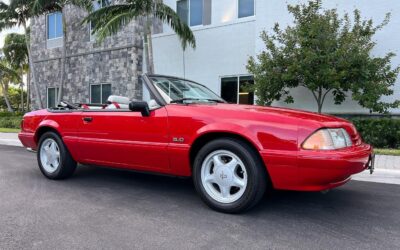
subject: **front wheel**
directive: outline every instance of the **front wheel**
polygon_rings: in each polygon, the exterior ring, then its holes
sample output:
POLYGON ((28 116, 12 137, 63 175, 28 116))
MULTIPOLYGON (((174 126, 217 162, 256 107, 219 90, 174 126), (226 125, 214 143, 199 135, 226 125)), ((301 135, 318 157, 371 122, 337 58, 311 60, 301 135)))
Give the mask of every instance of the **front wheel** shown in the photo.
POLYGON ((77 166, 77 163, 73 159, 68 150, 61 139, 56 133, 52 132, 47 132, 40 137, 39 143, 39 147, 37 152, 37 156, 39 167, 41 171, 47 178, 52 179, 64 179, 70 177, 74 172, 77 166))
POLYGON ((212 208, 218 211, 229 213, 238 213, 249 209, 258 203, 263 196, 266 189, 267 176, 265 167, 254 149, 245 143, 239 140, 228 138, 224 138, 210 142, 203 147, 196 156, 193 168, 193 176, 196 189, 204 202, 212 208))

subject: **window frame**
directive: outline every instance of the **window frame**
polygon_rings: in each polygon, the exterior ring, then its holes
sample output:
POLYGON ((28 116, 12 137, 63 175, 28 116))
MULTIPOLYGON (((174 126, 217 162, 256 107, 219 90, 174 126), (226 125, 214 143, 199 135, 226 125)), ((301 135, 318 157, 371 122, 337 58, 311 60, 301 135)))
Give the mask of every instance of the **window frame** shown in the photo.
MULTIPOLYGON (((55 102, 57 102, 58 98, 59 91, 60 87, 47 87, 46 90, 46 104, 47 108, 52 108, 50 107, 49 106, 49 90, 51 89, 55 89, 55 102)), ((55 104, 56 106, 56 103, 55 104)))
MULTIPOLYGON (((59 11, 56 11, 51 13, 46 14, 46 40, 51 41, 51 40, 55 40, 63 38, 64 34, 63 29, 63 22, 61 22, 61 27, 62 31, 61 34, 63 34, 59 37, 49 38, 49 16, 53 15, 57 15, 55 14, 60 13, 62 17, 63 13, 59 11)), ((55 18, 55 35, 57 32, 57 18, 55 18)))
MULTIPOLYGON (((222 98, 222 90, 221 86, 222 82, 222 79, 227 78, 236 78, 237 90, 237 100, 236 104, 240 104, 240 78, 243 77, 252 77, 254 83, 254 75, 248 74, 240 74, 236 75, 228 75, 220 76, 220 82, 219 80, 220 88, 220 95, 222 98)), ((255 105, 256 103, 256 97, 254 92, 253 104, 247 104, 250 105, 255 105)))
POLYGON ((237 6, 236 11, 237 11, 236 16, 238 20, 249 18, 255 17, 256 15, 256 5, 257 1, 255 0, 253 0, 254 4, 253 16, 252 14, 251 16, 239 17, 240 10, 239 12, 240 2, 239 4, 240 0, 237 0, 236 2, 237 6))
MULTIPOLYGON (((202 5, 201 20, 201 24, 191 25, 191 5, 191 1, 193 0, 186 0, 187 2, 187 17, 186 24, 190 27, 201 27, 206 26, 204 23, 204 4, 204 0, 201 0, 202 5)), ((177 0, 176 3, 176 11, 178 11, 177 5, 178 7, 178 2, 185 1, 183 0, 177 0)), ((212 21, 212 6, 211 9, 211 14, 210 12, 211 19, 211 23, 212 21)), ((206 24, 208 25, 212 24, 210 23, 211 24, 206 24)))
POLYGON ((106 104, 104 103, 108 100, 103 100, 103 85, 110 85, 112 91, 112 84, 110 83, 92 83, 90 84, 89 85, 89 103, 92 104, 106 104), (100 85, 100 103, 92 103, 92 86, 97 86, 100 85))

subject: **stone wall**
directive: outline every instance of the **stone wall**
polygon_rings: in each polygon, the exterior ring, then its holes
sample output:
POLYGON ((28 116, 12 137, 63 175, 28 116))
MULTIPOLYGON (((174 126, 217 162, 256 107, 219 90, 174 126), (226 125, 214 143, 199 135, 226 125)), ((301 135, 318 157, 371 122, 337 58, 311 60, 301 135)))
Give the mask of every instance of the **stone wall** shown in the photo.
MULTIPOLYGON (((105 39, 102 43, 98 43, 95 38, 91 37, 89 25, 82 25, 81 23, 86 14, 84 10, 69 5, 64 12, 66 17, 67 27, 67 36, 66 49, 67 47, 66 72, 63 93, 63 100, 71 102, 89 102, 89 92, 90 84, 101 83, 111 83, 113 94, 126 96, 132 99, 140 97, 141 91, 141 87, 138 83, 138 77, 142 72, 142 58, 143 44, 141 34, 142 33, 140 22, 134 21, 116 35, 105 39)), ((32 20, 31 25, 31 45, 35 72, 39 86, 42 101, 45 107, 46 103, 47 88, 60 86, 60 72, 62 49, 62 40, 61 47, 53 48, 49 48, 47 39, 46 16, 41 16, 32 20)), ((33 108, 37 108, 35 104, 35 91, 32 91, 32 98, 33 108)))

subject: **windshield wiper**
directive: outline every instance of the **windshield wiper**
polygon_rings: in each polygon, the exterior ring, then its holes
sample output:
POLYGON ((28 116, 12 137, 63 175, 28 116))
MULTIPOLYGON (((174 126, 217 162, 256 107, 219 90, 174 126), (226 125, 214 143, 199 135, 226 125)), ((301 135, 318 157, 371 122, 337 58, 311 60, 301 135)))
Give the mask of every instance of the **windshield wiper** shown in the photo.
POLYGON ((182 99, 178 99, 170 101, 170 103, 182 103, 186 101, 206 101, 211 102, 224 103, 224 101, 217 99, 198 98, 180 98, 182 99))

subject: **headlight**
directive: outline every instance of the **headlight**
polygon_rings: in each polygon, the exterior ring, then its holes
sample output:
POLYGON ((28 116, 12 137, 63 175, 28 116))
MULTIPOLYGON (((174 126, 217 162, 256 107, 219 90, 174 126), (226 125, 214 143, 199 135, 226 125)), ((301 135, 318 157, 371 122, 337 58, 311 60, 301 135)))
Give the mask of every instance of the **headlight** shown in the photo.
POLYGON ((308 138, 303 144, 302 148, 312 150, 331 150, 343 148, 352 146, 352 142, 346 130, 342 128, 336 129, 321 129, 317 131, 308 138))

